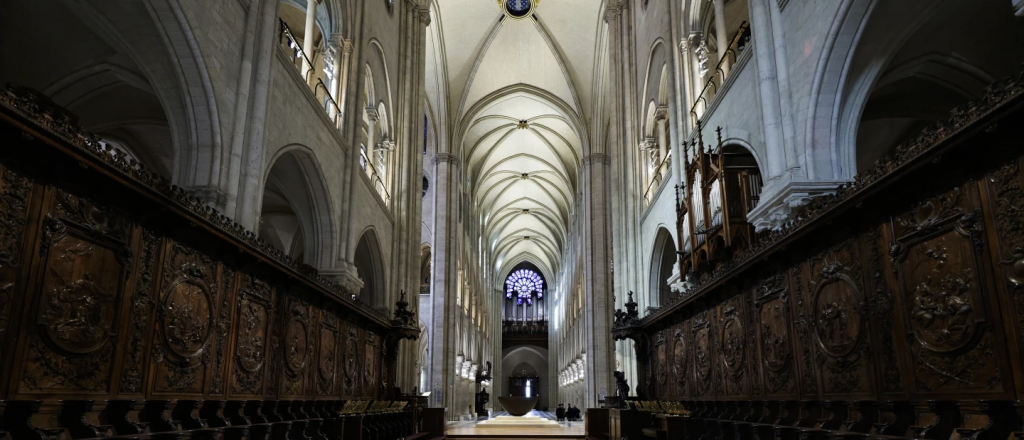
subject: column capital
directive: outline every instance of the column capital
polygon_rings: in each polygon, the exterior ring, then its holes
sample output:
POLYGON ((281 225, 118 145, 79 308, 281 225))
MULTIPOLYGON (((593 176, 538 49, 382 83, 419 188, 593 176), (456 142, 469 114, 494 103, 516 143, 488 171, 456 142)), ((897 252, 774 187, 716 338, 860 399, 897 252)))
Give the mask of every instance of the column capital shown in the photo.
POLYGON ((431 160, 432 166, 442 162, 447 163, 454 167, 459 168, 461 167, 461 159, 457 155, 449 153, 437 153, 431 160))
POLYGON ((626 2, 622 0, 609 0, 605 7, 605 12, 603 18, 606 23, 610 23, 611 21, 615 20, 619 17, 626 6, 625 4, 626 2))
POLYGON ((418 7, 416 10, 417 17, 422 25, 425 27, 429 26, 431 23, 430 11, 428 7, 418 7))
POLYGON ((395 142, 385 138, 376 146, 380 150, 384 150, 389 151, 394 150, 396 146, 395 142))
POLYGON ((668 109, 667 105, 663 105, 657 107, 655 111, 655 120, 658 121, 666 120, 668 115, 668 109))
POLYGON ((656 140, 653 138, 646 138, 640 142, 638 146, 640 150, 646 151, 654 149, 657 149, 658 145, 656 140))
POLYGON ((611 158, 608 154, 604 153, 594 153, 587 156, 583 159, 583 164, 585 168, 595 163, 599 163, 607 165, 611 165, 611 158))
POLYGON ((368 120, 372 122, 377 122, 379 119, 379 115, 377 110, 376 107, 370 106, 365 108, 367 115, 368 120))
POLYGON ((341 54, 350 54, 353 47, 351 40, 347 39, 341 34, 334 34, 327 40, 325 45, 331 50, 341 54))

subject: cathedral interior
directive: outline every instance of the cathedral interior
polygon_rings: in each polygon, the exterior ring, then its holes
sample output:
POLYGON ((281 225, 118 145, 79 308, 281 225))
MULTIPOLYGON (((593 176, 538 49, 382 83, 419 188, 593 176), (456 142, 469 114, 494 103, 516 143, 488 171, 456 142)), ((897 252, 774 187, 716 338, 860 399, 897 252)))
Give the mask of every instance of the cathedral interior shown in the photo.
POLYGON ((0 440, 138 439, 143 440, 402 440, 530 438, 606 440, 1024 440, 1024 130, 1024 0, 6 0, 0 3, 0 440), (520 409, 549 430, 484 431, 484 424, 516 426, 520 409))

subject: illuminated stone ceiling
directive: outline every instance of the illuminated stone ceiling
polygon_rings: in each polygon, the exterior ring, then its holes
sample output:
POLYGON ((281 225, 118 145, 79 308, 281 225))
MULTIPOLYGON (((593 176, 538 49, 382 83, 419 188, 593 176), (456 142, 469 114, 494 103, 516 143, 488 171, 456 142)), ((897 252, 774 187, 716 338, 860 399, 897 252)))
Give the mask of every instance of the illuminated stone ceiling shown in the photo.
POLYGON ((508 270, 520 262, 531 261, 550 277, 557 273, 575 204, 583 145, 587 140, 588 115, 594 94, 595 67, 602 2, 595 0, 541 0, 533 17, 522 20, 506 19, 494 0, 438 0, 433 9, 433 23, 441 24, 428 46, 428 98, 449 129, 452 149, 462 157, 474 204, 483 217, 485 243, 492 251, 496 279, 503 280, 508 270))

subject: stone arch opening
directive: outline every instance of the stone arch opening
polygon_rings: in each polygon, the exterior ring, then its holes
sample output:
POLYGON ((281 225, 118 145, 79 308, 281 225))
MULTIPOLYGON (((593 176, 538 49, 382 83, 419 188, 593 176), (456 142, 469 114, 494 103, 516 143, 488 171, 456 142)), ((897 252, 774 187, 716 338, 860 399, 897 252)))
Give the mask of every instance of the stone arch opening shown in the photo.
POLYGON ((379 243, 376 232, 371 229, 363 233, 356 247, 354 261, 359 277, 363 281, 363 285, 358 295, 362 302, 378 309, 386 309, 385 298, 386 288, 384 274, 384 265, 379 243))
POLYGON ((332 211, 327 186, 316 158, 308 148, 301 146, 293 146, 284 149, 273 161, 265 179, 263 196, 260 211, 259 237, 276 246, 294 259, 318 268, 332 268, 335 240, 332 211))
POLYGON ((658 230, 655 240, 654 251, 650 263, 650 271, 651 277, 649 291, 650 295, 648 303, 655 307, 668 303, 674 294, 671 290, 667 281, 672 275, 674 267, 677 261, 676 245, 670 232, 663 227, 658 230))

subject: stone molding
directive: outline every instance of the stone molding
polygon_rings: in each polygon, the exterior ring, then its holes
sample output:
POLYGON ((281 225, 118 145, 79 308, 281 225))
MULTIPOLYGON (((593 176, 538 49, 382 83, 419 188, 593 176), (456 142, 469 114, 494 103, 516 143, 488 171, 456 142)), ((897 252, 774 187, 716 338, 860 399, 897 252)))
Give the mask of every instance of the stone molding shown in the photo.
POLYGON ((621 14, 625 6, 624 2, 620 0, 610 0, 606 5, 604 14, 603 18, 606 23, 610 23, 612 21, 617 19, 621 14))
POLYGON ((606 165, 611 165, 611 158, 608 154, 604 153, 594 153, 587 156, 583 159, 583 164, 585 168, 588 167, 596 162, 606 165))
POLYGON ((422 25, 426 27, 430 25, 432 21, 431 21, 429 8, 422 7, 416 10, 417 17, 422 25))
POLYGON ((431 160, 431 165, 436 165, 442 162, 448 163, 452 166, 457 168, 461 168, 461 159, 457 155, 449 153, 437 153, 431 160))

